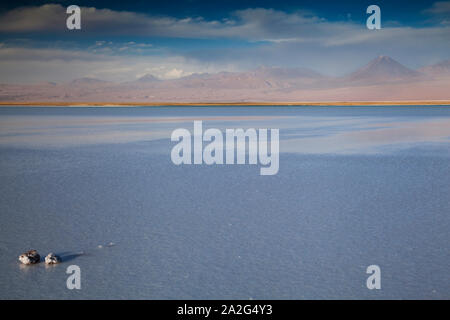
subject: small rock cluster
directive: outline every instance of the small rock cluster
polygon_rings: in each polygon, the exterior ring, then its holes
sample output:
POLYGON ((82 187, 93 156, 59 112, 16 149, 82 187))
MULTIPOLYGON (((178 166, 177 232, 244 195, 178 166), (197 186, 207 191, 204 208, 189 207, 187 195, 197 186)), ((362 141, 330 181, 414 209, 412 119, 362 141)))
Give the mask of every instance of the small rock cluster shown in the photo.
POLYGON ((48 264, 56 264, 61 262, 61 258, 58 256, 52 253, 49 253, 45 258, 45 263, 48 264))
POLYGON ((19 261, 26 265, 33 264, 40 262, 40 256, 36 250, 30 250, 24 253, 19 256, 19 261))
MULTIPOLYGON (((29 250, 19 256, 19 261, 25 265, 36 264, 40 262, 40 256, 36 250, 29 250)), ((61 262, 61 258, 53 253, 49 253, 45 258, 44 260, 46 264, 56 264, 61 262)))

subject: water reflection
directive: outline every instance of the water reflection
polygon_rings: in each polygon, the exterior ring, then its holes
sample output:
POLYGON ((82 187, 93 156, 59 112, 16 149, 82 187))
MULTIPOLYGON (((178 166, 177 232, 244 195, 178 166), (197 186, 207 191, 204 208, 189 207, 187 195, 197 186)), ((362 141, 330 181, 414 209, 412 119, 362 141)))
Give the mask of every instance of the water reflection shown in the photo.
POLYGON ((0 119, 0 145, 7 146, 36 148, 41 147, 64 147, 90 145, 123 143, 169 139, 172 131, 177 128, 184 127, 192 130, 193 120, 203 120, 205 127, 216 127, 223 130, 227 128, 280 128, 280 152, 291 153, 319 154, 334 153, 339 154, 380 152, 384 146, 399 147, 420 143, 448 143, 450 135, 450 118, 446 117, 437 118, 423 117, 401 117, 347 116, 306 116, 300 111, 288 116, 259 115, 231 116, 183 116, 173 117, 151 116, 130 117, 92 116, 46 116, 8 115, 0 119))
POLYGON ((281 150, 285 152, 317 154, 328 153, 344 154, 359 153, 377 153, 382 151, 381 147, 387 146, 396 147, 406 147, 412 144, 444 142, 450 142, 450 119, 441 119, 437 120, 418 120, 405 122, 377 123, 366 124, 362 121, 357 129, 345 130, 337 132, 327 132, 323 131, 321 135, 311 137, 297 138, 292 138, 282 143, 281 150))

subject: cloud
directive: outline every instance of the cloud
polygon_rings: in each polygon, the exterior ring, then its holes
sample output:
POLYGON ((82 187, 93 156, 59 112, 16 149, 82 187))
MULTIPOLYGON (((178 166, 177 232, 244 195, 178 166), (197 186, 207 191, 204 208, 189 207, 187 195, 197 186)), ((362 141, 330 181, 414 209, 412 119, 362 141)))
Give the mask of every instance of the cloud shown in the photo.
POLYGON ((184 74, 183 70, 175 68, 173 68, 164 74, 164 78, 168 79, 179 78, 184 75, 184 74))
POLYGON ((139 75, 151 74, 162 79, 177 78, 197 72, 204 72, 215 73, 223 70, 236 71, 231 65, 226 66, 219 63, 205 63, 191 58, 173 54, 147 56, 126 54, 122 55, 116 54, 110 50, 97 50, 23 47, 7 45, 1 45, 0 50, 0 83, 30 83, 46 81, 64 82, 83 77, 90 77, 119 82, 134 80, 139 75))
MULTIPOLYGON (((82 32, 121 35, 140 35, 170 37, 192 37, 197 38, 217 36, 226 28, 227 24, 216 21, 207 21, 202 18, 190 18, 180 19, 171 17, 151 16, 139 13, 126 11, 117 11, 109 9, 99 9, 92 7, 81 7, 81 18, 82 32)), ((0 16, 0 32, 67 32, 66 25, 66 20, 68 16, 64 7, 58 4, 47 4, 40 6, 20 7, 7 12, 0 16)))
POLYGON ((423 13, 430 15, 434 18, 430 20, 436 22, 442 25, 450 25, 450 1, 439 1, 441 2, 436 2, 429 8, 423 11, 423 13))
POLYGON ((51 4, 47 4, 39 7, 19 7, 0 15, 0 32, 35 32, 52 30, 58 26, 65 26, 65 21, 67 17, 65 10, 61 5, 51 4))
POLYGON ((440 2, 435 2, 431 7, 425 10, 424 9, 424 13, 433 14, 437 15, 450 14, 450 1, 438 1, 440 2))
POLYGON ((25 60, 38 62, 55 60, 68 61, 78 60, 83 61, 93 61, 106 59, 104 55, 96 55, 89 52, 77 50, 40 48, 17 47, 13 47, 5 45, 0 48, 0 61, 4 62, 11 61, 21 61, 25 60))
MULTIPOLYGON (((228 18, 220 20, 206 20, 200 17, 177 18, 165 16, 152 16, 140 13, 107 9, 98 9, 91 7, 81 7, 82 32, 95 34, 112 35, 116 36, 121 35, 197 39, 239 39, 252 42, 268 42, 277 43, 288 42, 319 43, 326 47, 337 46, 377 41, 386 37, 410 35, 414 32, 424 32, 416 29, 399 26, 389 28, 392 32, 369 32, 364 25, 348 21, 328 21, 309 12, 301 11, 290 13, 272 9, 258 8, 252 8, 236 11, 228 18)), ((58 4, 48 4, 41 6, 16 8, 0 16, 0 32, 67 32, 65 24, 66 13, 64 7, 58 4)), ((450 10, 450 2, 436 2, 428 11, 434 13, 444 13, 450 10)), ((438 32, 435 27, 424 30, 432 34, 438 32)))
MULTIPOLYGON (((122 35, 198 39, 215 39, 219 38, 238 39, 251 41, 278 42, 292 41, 303 42, 329 42, 332 46, 336 38, 346 38, 347 42, 358 41, 362 36, 356 34, 361 30, 361 26, 346 22, 329 22, 308 12, 300 11, 293 13, 287 13, 272 9, 256 8, 234 11, 230 18, 219 20, 206 20, 201 17, 176 18, 165 16, 152 16, 140 13, 107 9, 98 9, 91 7, 81 7, 82 33, 87 34, 122 35)), ((7 12, 0 16, 0 33, 40 33, 44 32, 48 33, 71 32, 66 29, 65 20, 68 16, 64 7, 58 4, 48 4, 40 6, 17 8, 7 12)))

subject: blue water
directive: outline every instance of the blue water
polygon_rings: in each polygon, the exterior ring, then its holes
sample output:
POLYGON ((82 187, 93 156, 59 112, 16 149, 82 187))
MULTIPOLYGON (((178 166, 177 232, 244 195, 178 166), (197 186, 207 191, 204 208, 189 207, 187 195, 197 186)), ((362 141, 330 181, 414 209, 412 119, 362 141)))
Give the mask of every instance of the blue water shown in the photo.
POLYGON ((284 299, 373 299, 449 299, 450 235, 450 107, 150 107, 128 108, 36 108, 0 107, 0 299, 284 299), (193 165, 175 166, 169 157, 173 144, 169 135, 176 127, 192 130, 193 120, 203 120, 204 127, 225 128, 280 128, 280 170, 276 176, 260 176, 258 165, 193 165), (17 260, 18 254, 33 248, 43 255, 52 252, 63 256, 63 263, 55 266, 21 266, 17 260), (66 268, 73 264, 81 268, 81 290, 66 289, 66 268), (368 290, 366 268, 374 264, 381 267, 381 290, 368 290))

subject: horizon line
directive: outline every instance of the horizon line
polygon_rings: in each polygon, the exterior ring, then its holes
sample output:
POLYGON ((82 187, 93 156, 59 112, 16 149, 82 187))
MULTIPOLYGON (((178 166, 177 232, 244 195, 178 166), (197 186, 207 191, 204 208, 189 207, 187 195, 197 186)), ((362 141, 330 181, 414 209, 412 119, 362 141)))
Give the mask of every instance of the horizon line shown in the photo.
POLYGON ((427 106, 450 106, 450 100, 387 100, 383 101, 298 101, 276 101, 272 102, 262 101, 248 101, 244 102, 234 101, 226 102, 222 101, 214 102, 75 102, 41 102, 35 101, 25 102, 13 101, 15 102, 5 101, 0 101, 0 107, 50 107, 142 107, 173 106, 418 106, 422 105, 427 106))

